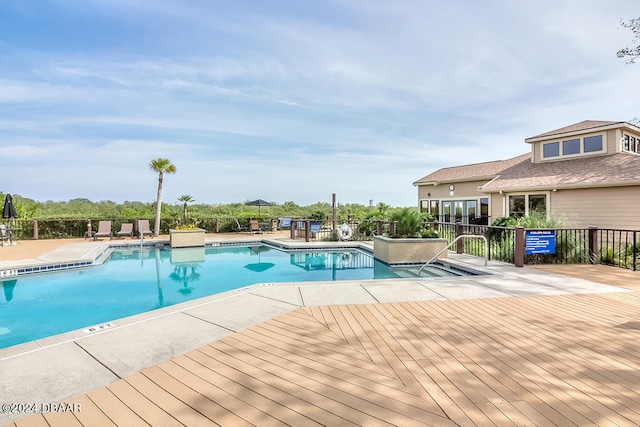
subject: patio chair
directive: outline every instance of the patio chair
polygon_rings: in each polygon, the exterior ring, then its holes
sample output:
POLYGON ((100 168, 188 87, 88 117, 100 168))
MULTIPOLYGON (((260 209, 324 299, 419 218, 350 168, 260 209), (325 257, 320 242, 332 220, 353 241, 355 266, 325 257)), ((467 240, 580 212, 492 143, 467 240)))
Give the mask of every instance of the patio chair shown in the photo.
POLYGON ((5 242, 10 241, 10 237, 9 233, 6 229, 6 227, 4 224, 0 224, 0 239, 2 243, 2 246, 5 246, 5 242))
POLYGON ((236 223, 236 227, 235 231, 238 232, 244 231, 245 232, 249 232, 248 228, 240 225, 238 219, 234 219, 235 223, 236 223))
POLYGON ((153 232, 151 230, 148 219, 138 219, 136 223, 136 233, 138 237, 142 231, 142 236, 147 235, 152 237, 153 236, 153 232))
POLYGON ((259 224, 258 220, 250 220, 249 223, 249 230, 247 230, 251 233, 261 233, 262 231, 259 224))
POLYGON ((94 240, 97 240, 98 237, 109 237, 110 241, 112 239, 111 222, 112 221, 99 221, 98 228, 97 232, 94 235, 94 240))
POLYGON ((121 230, 117 232, 117 236, 120 237, 124 237, 128 236, 133 239, 133 224, 131 223, 124 223, 122 224, 121 225, 121 230))

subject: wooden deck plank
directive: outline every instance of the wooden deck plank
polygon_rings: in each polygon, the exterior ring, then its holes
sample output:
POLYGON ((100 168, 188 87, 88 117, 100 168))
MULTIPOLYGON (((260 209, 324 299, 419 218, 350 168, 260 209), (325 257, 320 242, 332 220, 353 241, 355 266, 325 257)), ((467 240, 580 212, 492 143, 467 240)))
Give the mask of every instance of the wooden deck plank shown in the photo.
POLYGON ((253 405, 268 413, 275 418, 291 425, 322 425, 308 416, 303 409, 308 405, 297 396, 279 388, 280 384, 272 385, 274 381, 266 382, 269 378, 255 377, 252 366, 248 366, 238 358, 221 350, 228 347, 219 341, 201 348, 197 351, 188 353, 189 357, 205 366, 214 367, 215 371, 210 372, 209 378, 213 379, 219 374, 218 381, 222 381, 228 389, 239 390, 233 393, 237 395, 241 390, 245 392, 253 405))
POLYGON ((282 422, 272 417, 267 413, 258 409, 242 400, 235 397, 223 389, 203 379, 200 375, 206 376, 205 367, 184 356, 181 356, 168 363, 161 364, 160 368, 189 387, 197 391, 208 398, 212 402, 208 404, 222 407, 234 416, 228 416, 223 420, 221 416, 213 420, 220 425, 242 425, 243 422, 251 425, 272 426, 279 426, 284 425, 282 422), (235 419, 241 417, 241 420, 235 419))
POLYGON ((86 427, 107 427, 116 426, 116 424, 105 414, 100 409, 86 394, 73 399, 73 402, 81 405, 81 411, 74 414, 81 424, 86 427))
POLYGON ((44 418, 50 427, 83 427, 73 413, 69 412, 51 412, 44 414, 44 418))
POLYGON ((213 423, 219 425, 247 426, 251 425, 247 421, 198 392, 185 385, 180 381, 167 373, 163 367, 171 366, 172 362, 168 361, 147 369, 143 371, 144 375, 159 386, 183 402, 199 414, 205 417, 213 423))
MULTIPOLYGON (((286 315, 276 319, 279 322, 266 322, 249 330, 262 333, 266 336, 273 336, 274 338, 292 345, 296 344, 296 348, 312 350, 332 357, 339 361, 350 363, 355 366, 359 366, 361 362, 367 362, 371 362, 370 359, 354 349, 341 337, 333 333, 327 334, 320 334, 326 327, 322 324, 316 322, 315 326, 319 333, 300 336, 297 332, 297 327, 287 322, 286 315)), ((382 372, 378 367, 377 371, 382 372)), ((367 367, 372 365, 367 363, 367 367)))
MULTIPOLYGON (((327 381, 349 384, 363 389, 367 392, 381 393, 386 396, 392 396, 407 403, 416 402, 412 394, 409 399, 403 399, 406 393, 406 386, 396 379, 381 375, 372 375, 372 371, 361 363, 358 367, 345 363, 338 363, 332 358, 327 361, 325 355, 305 352, 305 349, 298 349, 294 352, 279 348, 277 341, 263 341, 270 346, 272 354, 283 359, 283 368, 291 369, 291 364, 295 364, 300 371, 308 372, 312 370, 325 377, 327 381)), ((251 331, 243 331, 247 334, 251 334, 251 331)), ((374 365, 369 361, 367 365, 374 365)))
POLYGON ((330 352, 324 351, 324 347, 319 348, 315 346, 305 346, 294 340, 288 340, 281 335, 269 335, 263 334, 261 328, 253 328, 249 330, 244 330, 243 334, 269 347, 273 353, 284 359, 298 362, 313 367, 318 370, 324 370, 328 372, 339 372, 342 378, 343 373, 377 384, 384 384, 392 387, 398 384, 397 379, 391 376, 367 359, 359 357, 353 358, 354 354, 361 356, 345 343, 341 345, 335 345, 330 348, 330 352))
MULTIPOLYGON (((450 321, 453 337, 447 337, 452 342, 456 342, 458 350, 466 352, 466 356, 475 360, 479 357, 484 357, 500 370, 519 383, 528 385, 526 391, 537 398, 540 398, 542 403, 533 401, 536 409, 559 425, 566 424, 569 420, 578 425, 594 425, 590 421, 572 407, 564 403, 553 390, 549 390, 547 381, 544 377, 540 377, 531 370, 532 364, 525 360, 522 355, 510 348, 508 342, 502 342, 499 338, 491 340, 473 337, 476 333, 474 327, 482 319, 479 317, 470 322, 447 313, 446 318, 450 321)), ((486 326, 486 336, 495 336, 494 329, 499 327, 500 322, 494 322, 486 326)), ((448 301, 440 311, 449 309, 454 301, 448 301)), ((487 313, 483 312, 481 317, 488 318, 487 313)), ((429 303, 419 303, 422 308, 429 303)), ((496 319, 496 315, 491 317, 496 319)))
POLYGON ((383 420, 398 420, 399 424, 432 420, 440 424, 445 425, 447 421, 441 414, 435 415, 431 412, 422 408, 426 404, 423 400, 410 393, 398 391, 386 394, 363 390, 355 384, 344 381, 329 380, 325 375, 309 368, 303 364, 295 365, 288 361, 279 366, 270 364, 256 368, 265 355, 265 351, 258 348, 252 347, 241 341, 232 340, 224 340, 235 348, 242 351, 242 358, 246 363, 247 369, 252 370, 263 379, 267 379, 277 376, 286 381, 280 385, 288 388, 298 396, 304 397, 308 405, 320 405, 329 411, 353 422, 360 424, 362 417, 369 417, 369 411, 374 414, 379 414, 378 419, 383 420), (404 398, 400 400, 395 398, 397 393, 402 393, 404 398), (413 404, 406 403, 406 398, 413 398, 413 404), (270 375, 258 372, 259 368, 270 375))
MULTIPOLYGON (((359 425, 361 418, 368 415, 359 413, 354 407, 370 405, 370 401, 380 406, 376 411, 385 413, 385 419, 396 416, 395 411, 399 409, 412 412, 419 404, 413 395, 415 407, 396 401, 393 405, 389 403, 398 391, 394 392, 386 389, 387 394, 377 393, 371 391, 365 392, 356 384, 346 381, 335 381, 303 364, 294 364, 287 361, 279 365, 263 367, 272 376, 277 376, 286 381, 280 381, 281 385, 292 393, 305 399, 308 405, 316 405, 359 425), (380 401, 375 401, 378 395, 380 401)), ((264 352, 256 348, 242 346, 242 342, 232 343, 240 346, 244 350, 250 350, 245 357, 247 364, 252 366, 258 363, 264 352)), ((420 410, 420 414, 428 418, 429 414, 420 410)), ((262 373, 260 378, 269 378, 262 373)))
POLYGON ((192 372, 197 372, 201 379, 231 395, 233 399, 239 402, 225 403, 226 406, 250 405, 259 411, 269 415, 265 419, 269 424, 273 418, 283 424, 295 422, 302 422, 309 425, 315 425, 313 422, 306 420, 304 416, 286 407, 280 402, 274 400, 276 390, 254 387, 254 383, 250 380, 245 380, 244 376, 238 374, 231 368, 200 351, 192 351, 173 361, 179 366, 192 372))
POLYGON ((114 424, 122 426, 128 424, 147 425, 147 423, 142 419, 125 404, 120 400, 106 387, 102 387, 88 393, 87 396, 114 424))
MULTIPOLYGON (((429 404, 437 406, 437 404, 413 374, 409 371, 405 362, 413 360, 410 353, 406 351, 404 346, 399 341, 404 341, 404 337, 387 319, 379 310, 377 305, 362 305, 354 307, 359 310, 362 318, 360 323, 369 325, 371 327, 364 330, 370 330, 368 337, 372 339, 372 343, 378 350, 382 356, 392 368, 398 377, 406 386, 429 404)), ((386 315, 391 315, 387 311, 386 315)))
POLYGON ((179 422, 160 407, 155 404, 148 399, 139 391, 133 388, 129 383, 124 380, 120 380, 106 386, 120 401, 121 401, 147 423, 152 426, 160 425, 169 427, 172 426, 182 426, 183 424, 179 422))
POLYGON ((359 315, 359 310, 354 306, 338 306, 339 309, 350 326, 350 330, 345 329, 345 333, 351 336, 349 339, 352 342, 359 341, 360 346, 363 348, 365 353, 370 360, 391 375, 395 375, 395 372, 392 367, 379 351, 371 340, 367 332, 368 327, 365 321, 364 325, 359 315))
MULTIPOLYGON (((637 370, 632 369, 634 358, 629 359, 630 354, 625 353, 615 357, 604 348, 598 347, 598 343, 592 341, 613 340, 637 340, 640 335, 627 337, 620 333, 617 337, 600 336, 598 328, 590 328, 589 338, 585 341, 585 334, 578 334, 573 331, 554 330, 547 328, 538 328, 537 334, 530 337, 538 337, 533 345, 536 349, 545 348, 549 350, 542 353, 547 359, 551 357, 550 352, 557 350, 554 342, 559 339, 563 341, 563 357, 559 359, 554 354, 557 364, 567 361, 558 367, 564 372, 568 370, 576 372, 576 377, 595 389, 601 389, 603 377, 620 391, 620 387, 626 385, 627 393, 640 397, 637 393, 637 388, 633 386, 640 381, 640 377, 637 370), (592 367, 593 375, 586 376, 586 372, 579 372, 573 367, 582 365, 592 367), (612 369, 616 365, 625 375, 616 375, 612 369), (595 366, 602 366, 601 373, 595 371, 595 366), (587 361, 589 365, 583 365, 580 361, 587 361), (601 377, 597 381, 593 376, 594 375, 601 377)), ((515 330, 514 341, 521 334, 521 330, 515 330)))
POLYGON ((562 399, 565 394, 571 395, 578 401, 590 401, 580 405, 574 403, 573 408, 584 416, 589 419, 606 419, 611 410, 597 401, 589 398, 583 392, 576 388, 572 387, 571 381, 564 374, 561 380, 553 380, 560 377, 549 371, 549 362, 544 360, 547 355, 536 350, 536 346, 526 342, 527 338, 523 334, 519 333, 510 335, 509 331, 505 328, 513 327, 513 322, 508 326, 502 327, 501 334, 505 336, 510 344, 520 348, 526 349, 526 351, 522 352, 529 363, 529 369, 536 373, 541 378, 551 378, 546 380, 553 386, 548 390, 552 393, 555 393, 558 398, 562 399))
POLYGON ((19 420, 14 423, 8 424, 7 427, 50 427, 42 414, 33 414, 35 415, 28 416, 19 420))
MULTIPOLYGON (((539 364, 544 364, 549 376, 563 377, 567 384, 584 393, 588 393, 592 401, 588 405, 590 409, 598 411, 603 419, 609 418, 613 421, 612 414, 616 412, 613 408, 622 406, 627 408, 624 412, 630 414, 626 416, 640 418, 639 410, 637 403, 640 397, 636 392, 630 389, 622 390, 618 386, 616 391, 608 385, 608 381, 605 375, 599 375, 594 369, 594 360, 607 358, 606 350, 589 348, 584 341, 584 335, 572 333, 561 337, 557 332, 552 338, 556 340, 562 340, 564 349, 571 349, 558 354, 558 349, 548 344, 545 340, 535 339, 539 334, 531 335, 530 343, 524 338, 521 330, 515 330, 509 340, 516 342, 523 342, 527 345, 520 345, 530 354, 538 354, 539 364), (549 351, 535 351, 545 348, 549 351), (600 380, 596 380, 598 375, 600 380)), ((630 386, 635 383, 633 377, 637 376, 637 371, 627 369, 631 377, 630 386)), ((589 342, 594 338, 598 339, 598 328, 595 328, 589 338, 589 342)), ((621 363, 627 365, 628 360, 624 359, 621 363)), ((619 380, 614 385, 619 385, 619 380)))
MULTIPOLYGON (((150 379, 147 375, 146 369, 125 379, 130 385, 144 395, 156 405, 164 409, 181 423, 187 426, 212 426, 216 425, 215 423, 167 391, 150 379)), ((118 423, 118 425, 127 425, 118 423)))

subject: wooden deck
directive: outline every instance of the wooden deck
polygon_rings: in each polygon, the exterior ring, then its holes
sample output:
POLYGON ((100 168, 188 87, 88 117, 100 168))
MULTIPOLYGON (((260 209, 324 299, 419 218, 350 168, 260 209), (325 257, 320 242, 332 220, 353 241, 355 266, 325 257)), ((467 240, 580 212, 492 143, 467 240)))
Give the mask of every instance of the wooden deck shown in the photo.
POLYGON ((68 401, 81 404, 81 412, 30 416, 10 425, 21 426, 128 425, 177 426, 307 425, 346 426, 350 425, 517 426, 636 426, 640 421, 640 291, 624 293, 523 297, 302 308, 210 344, 68 401))

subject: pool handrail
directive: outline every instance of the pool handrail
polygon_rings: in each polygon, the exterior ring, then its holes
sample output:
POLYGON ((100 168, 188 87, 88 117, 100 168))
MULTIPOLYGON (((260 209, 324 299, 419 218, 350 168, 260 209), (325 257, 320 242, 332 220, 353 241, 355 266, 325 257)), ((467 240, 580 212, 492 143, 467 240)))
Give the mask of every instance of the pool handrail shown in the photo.
POLYGON ((425 267, 430 264, 439 257, 442 253, 446 251, 455 243, 459 240, 463 238, 481 238, 485 243, 485 247, 484 266, 487 266, 488 258, 488 241, 484 235, 477 235, 460 235, 458 236, 444 248, 424 264, 421 267, 418 271, 418 277, 425 267))

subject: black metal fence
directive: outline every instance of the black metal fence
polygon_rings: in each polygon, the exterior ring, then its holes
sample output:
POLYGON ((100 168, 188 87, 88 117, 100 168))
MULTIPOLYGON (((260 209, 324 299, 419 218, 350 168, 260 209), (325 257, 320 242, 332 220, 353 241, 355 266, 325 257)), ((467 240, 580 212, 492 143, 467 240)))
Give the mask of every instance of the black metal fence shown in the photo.
MULTIPOLYGON (((484 235, 488 240, 488 249, 481 239, 464 239, 453 249, 459 252, 514 264, 556 264, 599 263, 637 271, 640 255, 640 230, 601 229, 597 228, 554 229, 555 242, 554 253, 546 254, 524 254, 524 243, 517 244, 518 238, 518 231, 524 235, 525 230, 508 227, 494 227, 489 225, 436 222, 425 224, 438 230, 440 236, 451 242, 461 234, 484 235)), ((80 238, 85 236, 88 229, 88 219, 13 219, 12 223, 13 235, 16 239, 29 239, 80 238)), ((374 235, 391 235, 395 225, 389 221, 337 219, 336 228, 345 223, 350 227, 351 233, 349 240, 371 240, 374 235)), ((309 238, 315 240, 336 240, 331 221, 316 221, 304 219, 292 219, 294 230, 290 237, 297 238, 309 238), (307 235, 306 227, 311 227, 307 235)), ((220 218, 197 218, 193 220, 197 226, 211 233, 237 232, 248 228, 250 218, 224 217, 220 218)), ((176 220, 171 218, 161 219, 159 234, 168 234, 169 230, 177 225, 176 220)), ((122 224, 134 222, 134 219, 115 218, 107 219, 111 221, 114 234, 120 229, 122 224)), ((93 232, 98 228, 99 219, 90 219, 93 232)), ((153 228, 153 218, 143 218, 148 219, 153 228)), ((270 219, 278 225, 278 218, 270 219)))

